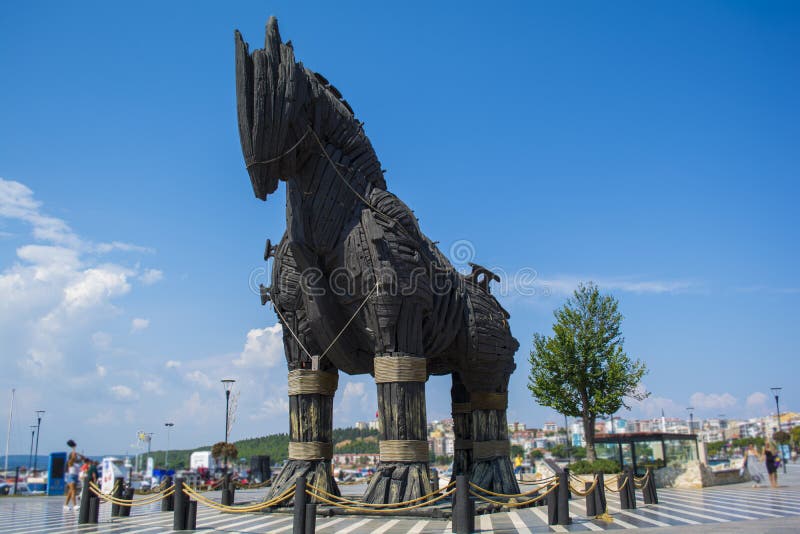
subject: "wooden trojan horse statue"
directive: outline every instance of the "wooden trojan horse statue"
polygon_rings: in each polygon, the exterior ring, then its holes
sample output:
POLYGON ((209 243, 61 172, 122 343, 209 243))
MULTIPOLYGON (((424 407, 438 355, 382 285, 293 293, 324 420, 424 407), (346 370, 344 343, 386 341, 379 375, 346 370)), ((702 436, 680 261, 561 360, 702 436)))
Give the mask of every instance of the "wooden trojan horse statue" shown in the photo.
POLYGON ((289 460, 277 479, 270 496, 280 495, 301 474, 312 484, 334 494, 339 492, 331 472, 333 399, 340 371, 353 375, 370 373, 376 381, 380 429, 380 462, 363 498, 370 503, 390 503, 412 499, 430 492, 426 422, 425 384, 429 375, 452 374, 452 403, 456 437, 455 473, 468 473, 480 486, 503 493, 519 492, 510 463, 506 416, 508 378, 515 368, 513 357, 519 345, 509 331, 508 315, 488 290, 492 272, 475 265, 473 275, 462 276, 421 231, 411 209, 388 191, 381 165, 361 124, 337 89, 323 77, 295 61, 292 43, 282 43, 275 18, 268 20, 264 48, 251 52, 239 33, 235 33, 237 109, 242 150, 255 194, 261 201, 276 190, 280 179, 286 182, 286 232, 276 247, 268 244, 266 256, 274 256, 271 287, 262 289, 262 304, 270 300, 283 327, 285 351, 289 369, 290 429, 289 460))

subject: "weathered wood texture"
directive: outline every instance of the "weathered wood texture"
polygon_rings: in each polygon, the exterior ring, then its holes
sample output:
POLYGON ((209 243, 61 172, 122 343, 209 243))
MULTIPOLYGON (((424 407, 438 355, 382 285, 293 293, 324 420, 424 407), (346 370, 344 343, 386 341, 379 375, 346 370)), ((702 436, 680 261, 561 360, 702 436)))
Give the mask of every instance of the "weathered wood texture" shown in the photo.
MULTIPOLYGON (((427 441, 427 428, 425 386, 425 382, 394 382, 377 384, 377 392, 381 440, 418 440, 427 441)), ((428 462, 385 462, 381 461, 365 493, 364 500, 371 503, 385 503, 409 500, 430 493, 431 489, 428 467, 428 462)))
MULTIPOLYGON (((470 480, 481 487, 495 492, 508 494, 519 493, 519 487, 513 472, 513 467, 509 455, 505 454, 488 459, 473 458, 473 462, 470 471, 470 480)), ((508 440, 508 428, 506 414, 506 410, 483 410, 479 409, 472 412, 473 426, 473 442, 482 441, 508 440)))
MULTIPOLYGON (((332 437, 333 397, 314 394, 289 395, 290 435, 290 442, 322 442, 331 443, 332 437)), ((307 483, 338 495, 338 488, 334 478, 330 460, 303 460, 289 459, 281 471, 267 496, 266 500, 280 495, 293 484, 297 476, 306 476, 307 483)), ((289 506, 292 502, 286 502, 281 506, 289 506)))
MULTIPOLYGON (((457 444, 454 450, 454 459, 451 480, 455 480, 455 477, 459 475, 468 474, 472 463, 472 452, 471 448, 459 448, 458 445, 463 442, 468 442, 472 440, 472 412, 452 412, 454 436, 457 444)), ((469 403, 470 399, 469 393, 460 378, 459 373, 455 372, 452 375, 451 397, 453 405, 458 404, 465 404, 469 403)))
MULTIPOLYGON (((338 90, 326 79, 295 60, 293 45, 281 41, 276 19, 271 18, 267 26, 264 49, 251 52, 237 31, 235 38, 237 112, 242 149, 255 196, 263 200, 276 190, 279 180, 286 181, 286 232, 275 250, 271 285, 262 295, 281 313, 288 369, 309 368, 311 354, 319 355, 329 347, 321 368, 355 374, 373 373, 373 355, 400 352, 425 356, 430 374, 458 372, 467 391, 481 389, 504 390, 515 367, 513 356, 519 345, 510 332, 507 313, 490 293, 489 281, 498 277, 476 264, 470 275, 461 275, 421 229, 412 209, 387 190, 384 172, 364 128, 338 90)), ((424 392, 409 386, 379 388, 380 411, 393 410, 391 416, 382 415, 386 435, 414 436, 425 430, 424 392), (394 408, 394 395, 401 396, 403 409, 394 408)), ((368 492, 376 501, 401 499, 427 488, 427 466, 381 466, 383 476, 376 477, 368 492)), ((285 470, 287 474, 302 468, 299 464, 285 470)), ((464 469, 470 460, 463 457, 464 469)))

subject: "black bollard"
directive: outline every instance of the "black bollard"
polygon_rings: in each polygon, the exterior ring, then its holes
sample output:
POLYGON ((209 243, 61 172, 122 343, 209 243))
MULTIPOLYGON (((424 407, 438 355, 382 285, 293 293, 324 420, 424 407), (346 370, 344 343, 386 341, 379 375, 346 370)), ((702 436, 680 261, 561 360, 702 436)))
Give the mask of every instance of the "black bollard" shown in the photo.
POLYGON ((622 473, 618 477, 618 484, 617 486, 619 491, 620 505, 620 509, 627 510, 632 508, 630 501, 630 493, 627 486, 633 482, 629 478, 629 473, 625 468, 622 473))
POLYGON ((91 492, 90 494, 89 486, 88 482, 85 482, 82 487, 81 491, 80 502, 80 507, 78 515, 78 524, 87 524, 89 521, 89 503, 91 492))
POLYGON ((596 515, 600 515, 606 512, 607 507, 607 503, 605 493, 604 473, 596 473, 597 479, 597 487, 593 493, 595 498, 595 505, 596 515))
MULTIPOLYGON (((599 515, 596 508, 595 487, 595 490, 587 494, 585 498, 586 502, 585 501, 586 513, 587 517, 593 517, 599 515)), ((591 482, 584 482, 584 491, 587 491, 591 488, 592 484, 591 482)))
POLYGON ((177 477, 175 480, 175 498, 173 520, 173 530, 178 531, 186 530, 187 504, 184 498, 183 490, 184 482, 183 478, 177 477))
MULTIPOLYGON (((115 499, 122 499, 123 491, 123 485, 121 481, 120 481, 115 484, 112 495, 115 499)), ((112 503, 111 512, 111 517, 119 517, 121 514, 121 506, 116 503, 112 503)))
POLYGON ((629 501, 632 509, 636 509, 636 496, 635 489, 636 491, 635 480, 635 473, 632 467, 628 467, 628 473, 629 481, 626 487, 628 491, 629 495, 629 501))
POLYGON ((316 529, 316 523, 317 503, 307 503, 305 511, 305 534, 314 534, 316 529))
POLYGON ((545 497, 548 509, 547 513, 548 519, 548 525, 558 525, 558 500, 557 496, 558 488, 556 490, 552 491, 545 497))
POLYGON ((294 501, 293 505, 294 507, 293 534, 305 534, 306 531, 305 527, 306 509, 307 500, 306 491, 306 478, 302 476, 298 476, 296 479, 296 483, 294 501))
POLYGON ((198 504, 196 500, 189 500, 187 510, 186 530, 195 530, 197 521, 197 504, 198 504))
POLYGON ((469 534, 475 531, 475 501, 469 496, 469 481, 466 475, 456 475, 456 490, 454 502, 453 519, 452 531, 457 534, 469 534))
POLYGON ((97 524, 99 519, 100 500, 98 496, 92 495, 89 501, 89 524, 97 524))
MULTIPOLYGON (((123 492, 123 498, 127 500, 132 501, 135 495, 135 490, 131 487, 127 487, 123 492)), ((119 511, 120 517, 129 517, 131 513, 132 507, 130 506, 121 506, 119 511)))
MULTIPOLYGON (((161 503, 161 511, 163 512, 174 511, 174 494, 170 495, 170 496, 162 498, 161 503)), ((173 484, 172 478, 168 475, 164 479, 164 488, 167 489, 173 484)))
POLYGON ((644 503, 647 504, 658 504, 658 500, 656 491, 654 475, 651 469, 647 468, 645 484, 642 490, 644 503))
POLYGON ((569 475, 568 470, 564 469, 558 474, 559 480, 559 485, 556 491, 557 495, 557 509, 558 525, 569 525, 571 521, 569 514, 569 475))

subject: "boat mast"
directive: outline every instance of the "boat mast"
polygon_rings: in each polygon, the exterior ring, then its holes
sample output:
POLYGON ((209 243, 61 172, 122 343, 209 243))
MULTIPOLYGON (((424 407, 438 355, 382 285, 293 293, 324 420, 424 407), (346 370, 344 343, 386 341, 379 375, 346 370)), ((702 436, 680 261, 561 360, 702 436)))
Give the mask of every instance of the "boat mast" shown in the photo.
POLYGON ((11 405, 9 417, 8 422, 7 435, 5 451, 5 456, 4 473, 8 473, 8 460, 9 448, 10 436, 12 424, 15 393, 15 389, 12 387, 12 392, 11 405))

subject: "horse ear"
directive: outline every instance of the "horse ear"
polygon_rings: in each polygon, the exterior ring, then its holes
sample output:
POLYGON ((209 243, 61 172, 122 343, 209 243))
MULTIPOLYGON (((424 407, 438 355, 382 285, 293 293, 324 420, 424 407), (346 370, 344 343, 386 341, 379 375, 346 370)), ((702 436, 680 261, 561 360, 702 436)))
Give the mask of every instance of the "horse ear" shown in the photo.
POLYGON ((278 22, 276 16, 270 16, 266 27, 265 38, 265 44, 264 48, 266 52, 272 50, 278 52, 281 43, 281 39, 278 27, 278 22))

